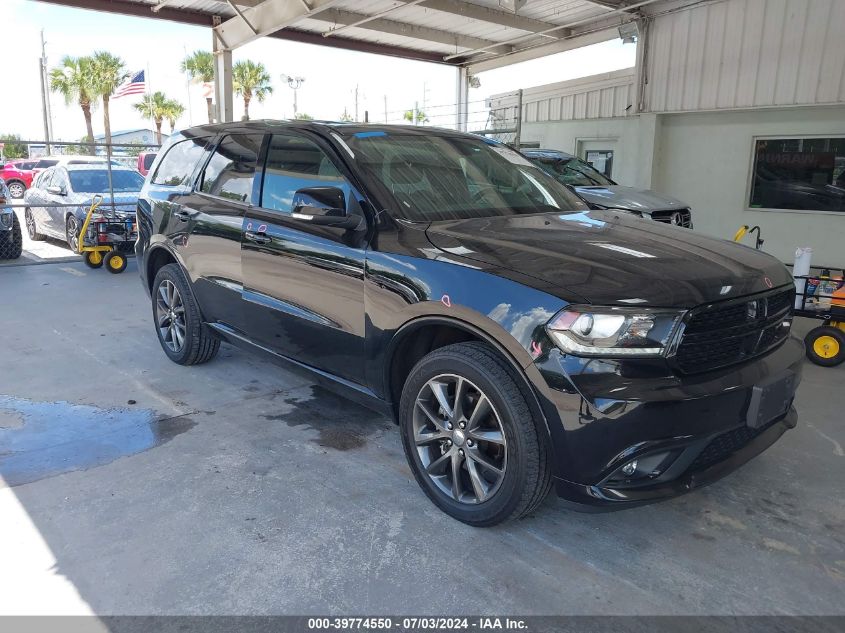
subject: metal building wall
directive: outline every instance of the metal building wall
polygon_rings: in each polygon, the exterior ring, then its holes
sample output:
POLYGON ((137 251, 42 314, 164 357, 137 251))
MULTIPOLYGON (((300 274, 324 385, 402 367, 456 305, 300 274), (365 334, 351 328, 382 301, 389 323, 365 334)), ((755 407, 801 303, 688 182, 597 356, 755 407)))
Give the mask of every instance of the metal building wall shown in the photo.
MULTIPOLYGON (((633 106, 635 99, 635 74, 634 68, 531 88, 523 90, 523 122, 527 123, 623 117, 633 112, 633 106)), ((511 94, 494 96, 489 101, 490 108, 498 113, 503 114, 516 105, 516 98, 511 94)))
POLYGON ((671 112, 780 106, 845 103, 845 35, 845 0, 724 0, 657 17, 650 25, 649 35, 647 73, 648 81, 644 89, 645 111, 671 112))

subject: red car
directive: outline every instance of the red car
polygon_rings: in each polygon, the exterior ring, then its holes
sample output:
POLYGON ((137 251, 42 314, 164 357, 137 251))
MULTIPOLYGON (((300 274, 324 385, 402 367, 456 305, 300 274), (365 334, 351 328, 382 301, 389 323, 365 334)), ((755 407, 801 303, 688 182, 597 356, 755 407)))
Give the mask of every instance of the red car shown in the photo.
POLYGON ((0 176, 7 184, 11 197, 17 199, 23 198, 24 192, 31 186, 34 173, 30 170, 19 169, 14 163, 8 162, 0 171, 0 176))

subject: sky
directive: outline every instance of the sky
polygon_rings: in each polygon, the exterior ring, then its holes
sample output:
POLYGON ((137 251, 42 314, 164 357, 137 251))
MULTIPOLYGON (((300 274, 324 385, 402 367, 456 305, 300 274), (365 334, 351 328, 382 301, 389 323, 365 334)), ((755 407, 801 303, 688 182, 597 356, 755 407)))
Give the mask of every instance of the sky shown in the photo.
MULTIPOLYGON (((210 50, 212 37, 208 29, 164 21, 67 8, 31 0, 3 0, 6 89, 13 88, 0 99, 0 133, 15 133, 32 140, 43 138, 38 68, 40 53, 40 29, 44 29, 49 69, 58 65, 63 55, 79 56, 105 49, 123 58, 129 70, 148 70, 148 86, 182 102, 189 110, 177 123, 177 130, 207 121, 206 105, 199 86, 189 85, 179 68, 182 58, 196 49, 210 50)), ((432 125, 454 124, 456 69, 448 66, 264 38, 233 51, 233 60, 250 59, 264 63, 273 79, 274 92, 263 104, 252 100, 250 118, 285 118, 293 116, 293 92, 279 77, 284 74, 306 78, 298 93, 298 110, 319 119, 338 119, 345 110, 354 117, 356 85, 360 120, 368 109, 371 121, 401 122, 403 112, 417 104, 426 110, 432 125)), ((470 91, 470 125, 486 121, 483 99, 491 95, 634 66, 636 45, 615 40, 479 74, 481 87, 470 91)), ((77 104, 66 105, 59 94, 50 95, 55 140, 78 140, 86 134, 82 113, 77 104)), ((112 131, 152 126, 131 107, 140 97, 131 95, 111 102, 112 131)), ((102 114, 99 108, 93 114, 94 134, 103 133, 102 114)), ((234 105, 236 120, 243 114, 243 101, 236 97, 234 105)), ((162 131, 170 131, 166 122, 162 131)))

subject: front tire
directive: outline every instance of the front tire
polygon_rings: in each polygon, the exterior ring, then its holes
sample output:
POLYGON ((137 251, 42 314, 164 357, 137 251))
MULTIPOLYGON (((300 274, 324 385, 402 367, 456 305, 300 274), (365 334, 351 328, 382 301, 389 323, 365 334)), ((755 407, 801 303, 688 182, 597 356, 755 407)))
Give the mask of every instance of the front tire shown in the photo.
POLYGON ((33 241, 43 241, 46 237, 38 231, 37 224, 30 208, 25 208, 25 221, 29 238, 33 241))
POLYGON ((73 215, 69 215, 66 220, 66 242, 73 252, 78 253, 79 237, 80 227, 78 219, 73 215))
POLYGON ((487 344, 472 342, 447 346, 428 354, 413 368, 404 385, 400 404, 399 421, 403 447, 410 466, 419 485, 435 505, 455 519, 474 526, 491 526, 507 520, 523 517, 534 510, 548 494, 551 484, 549 441, 542 427, 534 417, 525 395, 518 385, 509 366, 487 344))
POLYGON ((113 274, 120 274, 126 269, 128 261, 126 255, 114 249, 107 253, 104 259, 105 266, 108 271, 113 274))
POLYGON ((156 274, 152 289, 152 308, 155 326, 161 346, 167 356, 175 363, 185 365, 201 364, 209 361, 216 355, 219 349, 220 341, 202 321, 201 314, 184 274, 178 264, 173 263, 163 266, 156 274))

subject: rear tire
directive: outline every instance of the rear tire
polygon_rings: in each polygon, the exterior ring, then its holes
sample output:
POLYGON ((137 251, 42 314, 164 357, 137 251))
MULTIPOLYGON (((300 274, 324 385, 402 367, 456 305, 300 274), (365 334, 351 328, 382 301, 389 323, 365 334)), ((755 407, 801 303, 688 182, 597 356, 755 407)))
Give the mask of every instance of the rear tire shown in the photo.
POLYGON ((845 332, 836 327, 825 325, 814 328, 804 338, 806 355, 809 360, 815 364, 826 367, 836 366, 845 361, 845 332))
POLYGON ((201 314, 184 273, 178 264, 172 263, 164 266, 157 272, 152 288, 152 310, 159 341, 165 354, 175 363, 185 365, 201 364, 209 361, 218 353, 220 341, 202 320, 201 314))
POLYGON ((527 400, 510 368, 489 345, 475 342, 452 345, 435 350, 420 360, 410 373, 403 388, 399 412, 400 433, 406 457, 419 485, 436 506, 457 520, 478 527, 490 526, 529 514, 546 498, 551 486, 551 457, 550 444, 542 423, 535 419, 527 400), (477 407, 481 406, 482 397, 489 405, 483 415, 474 415, 477 407), (458 391, 464 394, 459 406, 455 395, 458 391))
POLYGON ((16 259, 20 257, 22 253, 22 235, 19 221, 16 214, 13 214, 13 223, 11 231, 4 231, 4 236, 0 238, 0 259, 16 259))

